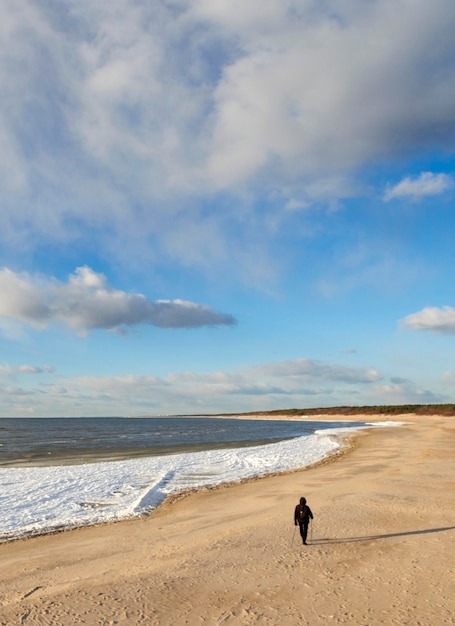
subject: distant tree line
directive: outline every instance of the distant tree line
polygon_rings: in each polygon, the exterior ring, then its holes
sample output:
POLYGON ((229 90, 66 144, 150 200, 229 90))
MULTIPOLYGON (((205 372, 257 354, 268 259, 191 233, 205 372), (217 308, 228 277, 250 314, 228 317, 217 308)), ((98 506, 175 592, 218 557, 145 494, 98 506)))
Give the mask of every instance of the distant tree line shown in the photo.
MULTIPOLYGON (((455 404, 406 404, 404 405, 388 405, 356 406, 344 406, 313 408, 299 408, 281 409, 269 411, 257 411, 241 413, 247 415, 272 415, 308 416, 324 414, 333 415, 381 414, 388 415, 396 415, 410 413, 421 415, 434 415, 455 416, 455 404)), ((223 414, 224 415, 237 415, 237 413, 223 414)))

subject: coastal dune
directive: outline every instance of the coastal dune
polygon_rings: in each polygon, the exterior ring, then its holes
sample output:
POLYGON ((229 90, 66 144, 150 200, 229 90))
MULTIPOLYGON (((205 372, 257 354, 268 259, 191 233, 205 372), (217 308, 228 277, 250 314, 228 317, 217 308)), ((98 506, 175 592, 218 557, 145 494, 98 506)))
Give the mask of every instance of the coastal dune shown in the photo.
MULTIPOLYGON (((454 577, 455 503, 454 417, 405 415, 393 418, 405 422, 401 426, 360 431, 350 436, 346 450, 308 469, 198 491, 173 498, 148 517, 1 544, 0 625, 7 626, 18 624, 71 626, 76 624, 237 625, 263 624, 280 625, 352 624, 373 626, 383 624, 436 626, 455 623, 454 577), (293 510, 300 496, 306 497, 315 517, 309 535, 309 546, 303 546, 293 523, 293 510)), ((384 416, 355 416, 352 420, 384 421, 384 416)), ((349 421, 350 417, 329 415, 325 419, 349 421)))

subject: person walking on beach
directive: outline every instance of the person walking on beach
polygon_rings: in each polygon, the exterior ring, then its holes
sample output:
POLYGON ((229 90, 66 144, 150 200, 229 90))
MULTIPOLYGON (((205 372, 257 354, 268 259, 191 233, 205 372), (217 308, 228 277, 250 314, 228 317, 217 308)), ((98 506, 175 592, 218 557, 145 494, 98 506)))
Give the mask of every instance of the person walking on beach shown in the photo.
POLYGON ((301 497, 299 503, 295 508, 294 515, 294 522, 296 526, 299 525, 300 529, 300 533, 304 545, 307 545, 306 541, 310 519, 313 519, 313 515, 311 509, 306 503, 306 498, 301 497))

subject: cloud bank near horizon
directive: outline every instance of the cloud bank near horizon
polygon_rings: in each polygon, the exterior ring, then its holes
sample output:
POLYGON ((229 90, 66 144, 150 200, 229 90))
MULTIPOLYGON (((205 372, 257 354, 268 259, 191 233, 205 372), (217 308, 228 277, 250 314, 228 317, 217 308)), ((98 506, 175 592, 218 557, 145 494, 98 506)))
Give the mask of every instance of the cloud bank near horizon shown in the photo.
POLYGON ((0 303, 0 317, 5 317, 29 324, 37 328, 46 328, 53 323, 62 323, 83 334, 95 329, 101 329, 122 332, 127 328, 148 324, 162 328, 195 328, 205 326, 232 325, 236 323, 233 316, 219 312, 209 306, 181 300, 151 300, 142 294, 121 292, 109 285, 105 276, 95 272, 90 267, 78 267, 66 283, 57 280, 40 277, 33 277, 26 273, 16 273, 6 268, 0 269, 0 289, 2 296, 0 303))
POLYGON ((405 398, 420 403, 441 401, 439 397, 414 385, 411 381, 397 378, 387 381, 377 370, 303 358, 292 360, 269 363, 236 371, 221 371, 209 373, 185 371, 169 373, 163 376, 151 375, 86 376, 64 377, 49 369, 31 366, 0 369, 0 390, 5 394, 3 410, 8 410, 8 402, 18 411, 23 406, 23 414, 27 413, 26 406, 32 407, 31 413, 38 415, 42 406, 51 407, 54 414, 68 415, 89 403, 93 409, 103 405, 106 415, 113 413, 131 415, 142 413, 188 413, 188 406, 193 407, 191 413, 217 412, 217 407, 222 406, 225 413, 260 409, 264 401, 264 410, 294 406, 307 406, 310 399, 311 406, 331 406, 330 398, 342 398, 335 404, 360 404, 367 404, 366 397, 373 404, 402 402, 405 398), (20 383, 29 368, 40 374, 40 382, 35 385, 29 383, 30 375, 20 383), (2 375, 6 382, 2 386, 2 375))

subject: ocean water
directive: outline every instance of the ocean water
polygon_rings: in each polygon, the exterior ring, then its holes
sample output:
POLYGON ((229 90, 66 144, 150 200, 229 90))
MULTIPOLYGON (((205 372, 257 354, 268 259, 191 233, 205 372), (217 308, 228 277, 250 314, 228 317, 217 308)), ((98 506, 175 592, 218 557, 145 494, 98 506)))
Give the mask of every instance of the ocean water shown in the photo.
POLYGON ((357 429, 375 426, 391 426, 395 423, 287 421, 173 417, 129 419, 114 418, 42 419, 0 419, 0 541, 46 533, 62 529, 129 518, 149 513, 170 495, 183 491, 304 467, 322 459, 340 448, 344 436, 357 429))
MULTIPOLYGON (((80 418, 64 419, 46 418, 0 419, 0 467, 19 466, 67 465, 98 461, 117 460, 144 457, 229 447, 233 448, 264 444, 310 434, 318 427, 318 423, 299 421, 242 420, 225 418, 177 417, 159 418, 80 418)), ((327 426, 331 428, 338 426, 335 422, 327 426)))

